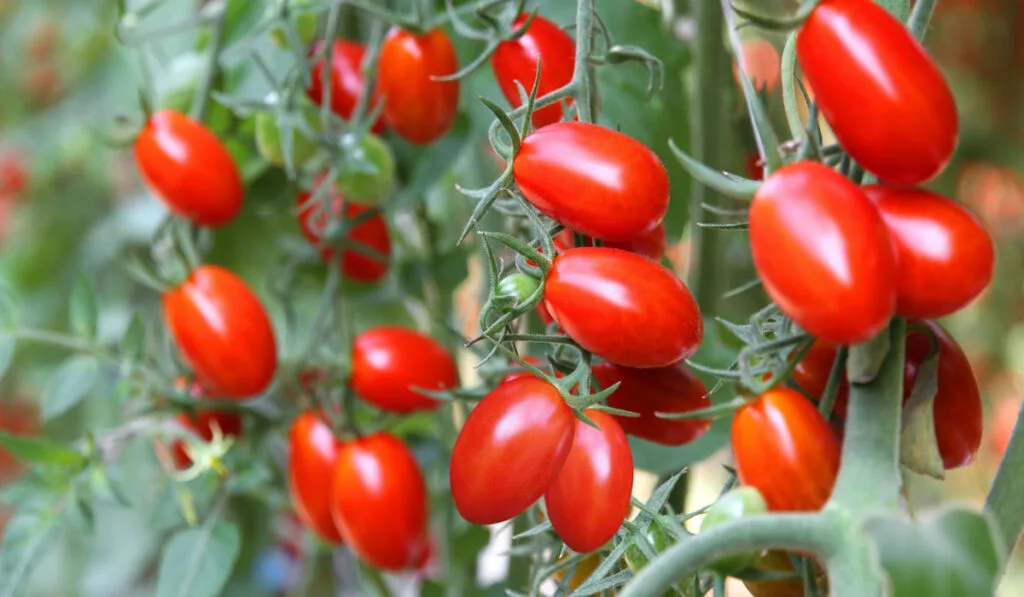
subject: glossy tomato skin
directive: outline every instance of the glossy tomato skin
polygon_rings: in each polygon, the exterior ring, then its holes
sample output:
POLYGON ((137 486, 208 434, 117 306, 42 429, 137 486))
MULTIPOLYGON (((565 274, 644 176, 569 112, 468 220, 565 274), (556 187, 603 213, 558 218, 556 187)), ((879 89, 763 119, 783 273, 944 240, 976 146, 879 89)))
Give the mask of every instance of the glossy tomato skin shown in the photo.
POLYGON ((648 259, 622 250, 601 247, 568 249, 555 258, 545 286, 545 304, 550 314, 564 331, 586 349, 615 364, 638 368, 666 367, 693 355, 703 338, 703 322, 697 304, 687 288, 673 272, 648 259))
POLYGON ((446 390, 458 386, 458 373, 454 359, 447 349, 434 339, 416 331, 394 326, 380 326, 361 333, 355 337, 352 349, 352 371, 351 382, 355 391, 360 397, 385 411, 403 413, 437 408, 443 403, 417 393, 413 388, 428 390, 446 390))
POLYGON ((576 428, 576 418, 553 386, 539 378, 528 377, 514 380, 500 385, 486 396, 471 412, 456 441, 451 458, 450 478, 453 500, 462 517, 473 524, 492 524, 508 520, 521 513, 543 495, 569 455, 576 428))
POLYGON ((956 145, 958 133, 958 117, 953 95, 941 72, 920 44, 903 25, 877 3, 858 0, 826 0, 817 5, 799 31, 796 43, 797 56, 806 78, 813 89, 816 101, 839 141, 855 161, 884 181, 904 185, 918 184, 936 176, 949 161, 956 145))
POLYGON ((242 280, 226 269, 212 265, 205 265, 196 269, 182 285, 163 294, 162 301, 165 322, 181 353, 203 383, 217 396, 244 398, 260 393, 270 384, 277 366, 276 344, 272 325, 260 300, 242 280))
POLYGON ((203 125, 178 112, 171 110, 162 110, 154 113, 134 142, 134 156, 141 175, 150 191, 164 202, 172 212, 201 226, 217 227, 227 224, 236 217, 242 207, 244 188, 239 171, 233 159, 219 139, 203 125))
MULTIPOLYGON (((386 276, 389 267, 389 263, 351 249, 342 249, 341 267, 345 277, 367 283, 377 282, 386 276)), ((348 238, 377 252, 386 258, 390 258, 391 246, 390 234, 383 216, 378 212, 351 229, 348 238)), ((318 207, 310 201, 312 194, 304 191, 297 199, 298 221, 304 237, 315 246, 319 245, 325 233, 329 222, 327 210, 318 207)), ((352 221, 370 208, 366 206, 345 200, 337 194, 328 199, 335 214, 339 214, 344 206, 347 221, 352 221)), ((333 258, 335 249, 325 248, 321 252, 321 259, 328 264, 333 258)))
MULTIPOLYGON (((221 434, 225 437, 236 437, 242 434, 243 425, 241 417, 236 413, 207 410, 203 410, 190 414, 182 413, 177 418, 178 422, 183 426, 191 430, 206 443, 214 439, 214 426, 219 427, 221 434)), ((192 464, 192 460, 185 449, 186 444, 185 440, 178 439, 171 444, 171 451, 175 465, 180 470, 188 469, 192 464)))
MULTIPOLYGON (((564 87, 571 82, 575 65, 575 42, 572 37, 552 22, 540 16, 536 16, 525 33, 519 39, 501 42, 492 57, 491 62, 495 77, 504 96, 514 109, 523 104, 516 83, 517 80, 529 94, 536 78, 538 60, 541 60, 541 75, 537 92, 538 98, 564 87)), ((560 102, 535 111, 531 119, 535 129, 560 121, 564 112, 560 102)), ((529 15, 519 15, 514 24, 514 29, 519 31, 529 15)))
POLYGON ((329 481, 334 470, 340 445, 329 426, 312 411, 301 413, 293 422, 289 434, 288 481, 292 504, 303 525, 328 543, 339 543, 342 539, 331 515, 331 497, 329 481))
POLYGON ((678 446, 694 441, 706 432, 712 422, 708 419, 669 420, 656 417, 655 412, 676 413, 694 411, 711 406, 706 387, 696 375, 682 363, 663 368, 647 369, 635 369, 602 362, 592 368, 593 375, 604 389, 617 382, 621 384, 608 398, 608 406, 638 413, 639 417, 614 416, 627 434, 663 445, 678 446))
POLYGON ((818 338, 836 344, 850 344, 866 341, 886 327, 896 308, 896 265, 887 230, 879 214, 865 194, 850 181, 821 163, 797 162, 774 172, 761 186, 753 199, 750 211, 750 240, 754 264, 770 297, 797 325, 818 338))
MULTIPOLYGON (((792 371, 792 379, 808 394, 816 400, 820 400, 824 394, 838 350, 837 346, 818 340, 813 343, 808 351, 792 371)), ((844 370, 833 406, 833 413, 841 419, 845 420, 848 403, 849 391, 849 383, 844 370)))
POLYGON ((544 214, 580 233, 609 241, 629 241, 650 232, 662 221, 667 209, 669 197, 669 180, 666 170, 657 156, 640 142, 624 134, 597 125, 577 122, 560 122, 545 127, 526 136, 513 163, 514 179, 522 194, 544 214))
MULTIPOLYGON (((939 345, 938 386, 933 405, 935 429, 940 454, 946 470, 965 466, 973 462, 981 443, 983 428, 983 411, 980 391, 969 361, 956 340, 938 324, 932 321, 923 321, 924 325, 933 333, 939 345)), ((904 376, 904 401, 909 398, 921 364, 926 358, 931 348, 931 342, 927 333, 922 330, 914 330, 907 334, 904 376)))
POLYGON ((423 560, 423 551, 428 548, 426 487, 421 471, 411 451, 401 440, 384 431, 343 444, 338 451, 331 488, 332 516, 343 540, 360 559, 382 570, 397 571, 412 567, 423 560))
POLYGON ((580 420, 576 420, 576 429, 572 447, 563 465, 544 495, 548 516, 556 533, 574 552, 585 553, 597 550, 614 536, 629 512, 633 478, 633 467, 631 451, 625 433, 614 418, 600 411, 588 410, 585 414, 601 429, 596 429, 580 420))
MULTIPOLYGON (((653 230, 638 237, 624 241, 604 241, 601 246, 611 248, 616 248, 640 255, 657 262, 665 255, 667 248, 667 243, 664 223, 659 223, 653 230)), ((555 236, 554 242, 556 250, 562 251, 574 247, 574 241, 572 231, 567 229, 555 236)), ((593 240, 589 240, 584 246, 594 246, 593 240)))
POLYGON ((387 123, 398 135, 415 145, 426 145, 444 136, 452 126, 458 111, 459 81, 436 81, 431 78, 455 74, 458 70, 457 58, 450 39, 444 31, 436 29, 421 36, 394 27, 387 35, 381 48, 378 66, 377 94, 385 99, 383 113, 387 123))
MULTIPOLYGON (((331 91, 331 110, 346 121, 350 119, 365 87, 365 79, 362 68, 362 64, 366 49, 362 44, 347 40, 336 40, 332 46, 330 79, 331 91)), ((324 95, 323 80, 324 60, 318 59, 312 68, 310 84, 306 92, 308 97, 318 105, 322 105, 324 95)), ((374 124, 372 130, 375 134, 382 134, 385 129, 383 115, 374 124)), ((323 42, 317 42, 310 50, 310 57, 319 57, 323 50, 323 42)), ((372 109, 374 104, 370 104, 367 109, 372 109)))
POLYGON ((935 318, 947 316, 967 306, 987 287, 993 276, 995 257, 993 242, 979 220, 962 205, 926 189, 893 187, 874 185, 863 188, 874 203, 886 224, 896 254, 897 274, 897 315, 913 318, 935 318))
POLYGON ((775 388, 763 394, 737 411, 732 426, 731 436, 738 478, 741 484, 755 487, 764 498, 771 512, 796 511, 818 511, 830 497, 839 468, 840 445, 828 424, 811 402, 796 391, 788 388, 775 388))

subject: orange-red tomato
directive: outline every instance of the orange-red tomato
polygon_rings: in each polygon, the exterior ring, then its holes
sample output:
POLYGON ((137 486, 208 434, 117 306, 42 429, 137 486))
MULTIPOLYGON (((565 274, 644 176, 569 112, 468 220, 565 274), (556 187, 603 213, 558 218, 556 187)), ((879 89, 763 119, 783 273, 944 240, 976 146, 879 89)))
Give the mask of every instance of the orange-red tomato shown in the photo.
MULTIPOLYGON (((38 409, 35 404, 19 399, 0 400, 0 431, 14 435, 30 437, 38 434, 40 423, 38 409)), ((25 467, 12 455, 0 446, 0 482, 8 480, 21 473, 25 467)))
POLYGON ((1009 400, 1005 399, 996 403, 991 419, 991 444, 993 455, 1000 460, 1004 455, 1016 425, 1021 408, 1021 404, 1018 399, 1009 400))
MULTIPOLYGON (((836 346, 819 340, 813 343, 808 351, 792 371, 792 379, 798 383, 801 388, 816 400, 820 400, 825 391, 838 350, 836 346)), ((839 418, 845 420, 848 402, 849 390, 849 383, 844 370, 834 403, 833 411, 839 418)))
MULTIPOLYGON (((375 251, 386 259, 390 257, 391 247, 390 237, 386 222, 379 212, 372 215, 351 229, 347 235, 348 239, 375 251)), ((376 282, 386 276, 389 265, 388 261, 382 261, 352 249, 343 249, 341 255, 341 268, 346 277, 363 282, 376 282)), ((327 209, 319 209, 310 201, 311 193, 305 192, 300 194, 297 200, 298 212, 298 221, 303 234, 311 244, 318 247, 325 234, 329 222, 327 209)), ((335 214, 340 214, 343 204, 347 221, 352 221, 370 208, 366 206, 347 201, 336 194, 327 200, 335 214)), ((321 259, 326 262, 331 262, 335 249, 328 247, 321 250, 321 259)))
MULTIPOLYGON (((329 79, 331 95, 330 99, 332 111, 345 120, 350 119, 358 102, 364 91, 365 81, 362 65, 366 49, 361 43, 347 40, 336 40, 332 46, 329 79)), ((323 83, 324 60, 317 60, 312 68, 310 84, 306 92, 308 97, 318 105, 322 104, 324 94, 323 83)), ((319 57, 323 50, 323 41, 314 44, 310 51, 310 57, 319 57)), ((382 115, 372 126, 373 133, 382 134, 385 129, 382 115)), ((367 106, 367 111, 374 107, 372 103, 367 106)))
POLYGON ((458 71, 457 58, 450 39, 444 31, 436 29, 421 36, 394 27, 387 35, 381 48, 378 67, 377 94, 384 97, 383 113, 387 123, 396 133, 411 143, 418 145, 426 145, 444 136, 452 126, 458 111, 459 81, 437 82, 432 77, 451 75, 458 71))
POLYGON ((342 538, 334 523, 331 513, 331 496, 328 481, 333 473, 339 447, 339 443, 329 426, 319 419, 314 412, 308 411, 299 415, 292 424, 289 435, 288 479, 290 496, 295 511, 305 527, 317 534, 320 538, 329 543, 339 543, 342 538))
MULTIPOLYGON (((181 413, 177 418, 178 422, 183 426, 191 430, 201 439, 205 442, 213 441, 215 427, 219 428, 223 437, 235 437, 241 435, 243 426, 241 417, 237 413, 204 410, 191 414, 181 413)), ((192 461, 185 449, 186 444, 185 440, 179 439, 172 442, 171 449, 175 465, 179 469, 186 469, 192 465, 192 461)))
POLYGON ((200 379, 215 395, 236 398, 244 398, 263 392, 272 380, 277 366, 276 342, 270 320, 260 300, 242 280, 226 269, 212 265, 204 265, 194 270, 182 285, 163 294, 162 303, 166 324, 182 355, 200 379))
MULTIPOLYGON (((541 62, 541 75, 537 92, 538 98, 564 87, 572 81, 575 62, 575 40, 553 22, 537 15, 526 32, 519 39, 501 42, 492 57, 491 62, 495 77, 504 96, 515 109, 523 104, 516 83, 517 80, 529 94, 536 78, 538 60, 541 62)), ((535 111, 532 118, 533 127, 538 128, 560 121, 564 112, 560 102, 535 111)), ((522 27, 528 15, 519 15, 513 26, 517 31, 522 27)))
MULTIPOLYGON (((666 233, 663 223, 659 223, 653 230, 638 237, 624 241, 603 241, 602 247, 615 248, 641 255, 655 261, 660 261, 667 251, 666 233)), ((562 251, 574 247, 572 230, 565 229, 554 238, 555 250, 562 251)), ((593 241, 589 239, 585 246, 593 246, 593 241)))
POLYGON ((448 350, 434 339, 416 331, 394 326, 380 326, 361 333, 355 337, 352 349, 352 367, 351 382, 354 390, 363 399, 386 411, 402 413, 439 408, 442 403, 415 392, 416 388, 433 391, 453 388, 458 385, 458 373, 455 362, 448 350))
POLYGON ((242 207, 244 188, 239 171, 232 157, 217 137, 204 126, 183 114, 170 110, 155 112, 134 142, 134 154, 139 171, 151 192, 162 200, 172 212, 199 225, 216 227, 226 224, 236 217, 242 207))

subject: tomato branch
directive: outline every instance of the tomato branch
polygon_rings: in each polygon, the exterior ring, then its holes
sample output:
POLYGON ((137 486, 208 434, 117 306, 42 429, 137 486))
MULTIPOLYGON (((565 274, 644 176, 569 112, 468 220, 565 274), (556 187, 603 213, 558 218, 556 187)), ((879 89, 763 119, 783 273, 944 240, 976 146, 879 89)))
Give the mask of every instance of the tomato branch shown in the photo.
POLYGON ((1024 500, 1020 499, 1024 492, 1024 477, 1021 473, 1024 469, 1024 406, 1022 406, 1010 440, 994 480, 985 501, 984 511, 994 517, 996 525, 1001 531, 1005 549, 1003 554, 1004 564, 1012 554, 1024 530, 1024 500))
POLYGON ((197 85, 193 102, 191 117, 198 122, 202 122, 205 117, 210 98, 212 87, 219 71, 219 56, 224 43, 224 32, 227 9, 226 2, 221 5, 218 13, 211 23, 213 30, 211 41, 208 49, 209 55, 209 60, 205 74, 199 85, 197 85))

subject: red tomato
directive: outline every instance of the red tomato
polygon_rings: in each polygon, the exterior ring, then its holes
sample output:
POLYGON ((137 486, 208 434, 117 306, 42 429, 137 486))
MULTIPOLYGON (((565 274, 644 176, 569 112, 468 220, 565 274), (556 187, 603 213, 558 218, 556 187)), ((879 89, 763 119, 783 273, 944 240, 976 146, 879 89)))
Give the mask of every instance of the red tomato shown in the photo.
POLYGON ((165 202, 172 212, 201 226, 222 226, 235 218, 241 209, 244 193, 242 179, 231 155, 217 137, 204 126, 183 114, 170 110, 162 110, 154 114, 135 140, 134 153, 139 171, 151 192, 165 202))
POLYGON ((1021 404, 1017 398, 1000 400, 995 406, 991 421, 991 448, 996 459, 1001 459, 1004 455, 1016 425, 1021 408, 1021 404))
POLYGON ((539 378, 528 377, 501 384, 481 401, 470 414, 459 434, 452 453, 450 469, 450 481, 453 500, 462 517, 473 524, 491 524, 506 521, 518 515, 541 497, 565 462, 573 442, 576 419, 555 388, 539 378))
POLYGON ((893 315, 896 304, 896 271, 895 260, 885 225, 872 203, 856 185, 824 165, 811 162, 797 162, 775 172, 762 183, 752 202, 750 213, 750 238, 753 261, 769 295, 783 312, 808 333, 834 344, 850 344, 866 341, 884 329, 893 315))
MULTIPOLYGON (((666 252, 667 246, 665 229, 663 223, 659 223, 653 230, 638 237, 629 240, 616 242, 608 241, 601 243, 604 247, 620 249, 646 257, 654 261, 660 261, 666 252)), ((554 238, 555 247, 559 252, 573 247, 573 235, 571 230, 566 229, 554 238)), ((589 240, 585 246, 593 246, 593 242, 589 240)))
POLYGON ((840 445, 828 424, 811 402, 792 389, 779 387, 765 393, 736 412, 731 434, 737 474, 741 484, 753 486, 760 491, 771 511, 817 511, 824 505, 830 496, 839 469, 840 445))
POLYGON ((759 151, 756 149, 749 153, 744 161, 745 170, 748 177, 753 180, 759 180, 763 179, 764 172, 759 151))
POLYGON ((523 195, 543 213, 570 228, 583 234, 610 241, 629 241, 650 232, 662 221, 667 209, 669 198, 669 180, 666 170, 657 156, 639 141, 613 130, 595 125, 577 122, 560 122, 545 127, 526 136, 513 163, 515 181, 523 195))
POLYGON ((431 78, 454 74, 458 69, 457 57, 448 35, 439 28, 420 36, 394 27, 387 35, 381 48, 378 67, 377 94, 385 97, 383 113, 388 125, 403 138, 416 145, 426 145, 444 136, 452 126, 458 111, 459 81, 440 82, 431 78))
MULTIPOLYGON (((575 64, 575 40, 553 22, 536 15, 525 34, 518 40, 500 42, 491 60, 494 74, 504 96, 515 109, 522 105, 517 80, 529 94, 536 78, 538 60, 541 60, 541 75, 537 92, 538 98, 562 88, 572 81, 575 64)), ((532 118, 533 127, 538 128, 560 121, 563 113, 561 102, 536 110, 532 118)), ((529 15, 519 15, 513 26, 518 31, 529 15)))
MULTIPOLYGON (((983 416, 980 392, 968 359, 960 347, 948 332, 935 322, 925 321, 924 323, 935 336, 939 346, 938 385, 933 405, 935 429, 940 454, 946 470, 968 465, 973 461, 980 446, 983 429, 983 416)), ((904 400, 909 398, 920 366, 931 348, 931 341, 924 331, 913 331, 907 334, 904 379, 904 400)))
MULTIPOLYGON (((386 257, 390 257, 391 247, 390 237, 386 223, 382 215, 378 212, 350 230, 347 237, 352 241, 374 250, 386 257)), ((389 264, 351 249, 343 249, 341 259, 341 268, 346 277, 363 282, 376 282, 386 276, 389 264)), ((311 193, 303 192, 297 197, 298 221, 303 234, 312 245, 317 246, 325 234, 329 222, 327 211, 310 202, 311 193)), ((366 206, 347 201, 335 194, 331 199, 331 208, 337 215, 344 206, 347 221, 351 221, 370 208, 366 206)), ((321 252, 321 259, 326 262, 331 262, 335 249, 325 247, 321 252)))
POLYGON ((0 155, 0 200, 19 195, 24 189, 27 183, 27 171, 25 160, 21 154, 13 152, 0 155))
MULTIPOLYGON (((362 65, 366 49, 362 44, 347 40, 338 40, 333 43, 331 54, 330 91, 331 110, 345 120, 350 119, 358 102, 364 91, 365 81, 362 65)), ((318 105, 322 104, 324 92, 323 85, 323 60, 317 60, 312 68, 310 84, 306 91, 308 97, 318 105)), ((383 117, 379 117, 372 127, 373 133, 382 134, 385 130, 383 117)), ((319 57, 323 49, 323 41, 315 43, 310 52, 310 57, 319 57)), ((372 103, 367 106, 367 111, 374 108, 372 103)), ((370 101, 376 101, 375 97, 370 101)))
MULTIPOLYGON (((30 437, 38 435, 40 424, 38 409, 35 404, 19 399, 0 400, 0 431, 14 435, 30 437)), ((6 481, 20 474, 25 468, 18 459, 0 446, 0 481, 6 481)))
POLYGON ((914 318, 934 318, 947 316, 965 307, 987 287, 993 275, 995 256, 992 240, 977 218, 960 204, 925 189, 899 188, 875 185, 864 188, 869 198, 874 201, 886 225, 896 253, 897 273, 897 315, 914 318))
POLYGON ((292 424, 289 436, 288 482, 291 500, 297 514, 304 526, 329 543, 340 543, 341 536, 334 523, 331 512, 331 496, 325 485, 334 470, 339 448, 339 443, 329 426, 319 419, 314 412, 307 411, 299 415, 292 424))
POLYGON ((356 393, 365 400, 386 411, 404 413, 420 410, 438 408, 442 403, 417 393, 414 388, 429 390, 445 390, 458 386, 458 371, 454 360, 449 352, 433 338, 412 330, 391 326, 381 326, 366 331, 356 336, 352 350, 352 369, 351 382, 356 393))
POLYGON ((906 28, 879 4, 862 0, 825 0, 817 5, 800 29, 796 43, 797 55, 802 69, 814 92, 816 101, 838 140, 856 162, 885 181, 900 184, 918 184, 936 176, 948 163, 955 148, 958 134, 958 117, 953 95, 941 72, 921 45, 906 28))
POLYGON ((338 451, 331 489, 331 513, 344 541, 360 559, 382 570, 397 571, 411 567, 420 562, 428 543, 427 530, 427 500, 424 479, 413 454, 403 442, 386 432, 380 432, 342 445, 338 451))
POLYGON ((613 417, 600 411, 588 410, 585 414, 601 429, 596 429, 578 419, 572 447, 563 465, 544 495, 547 513, 554 529, 561 539, 575 552, 585 553, 597 550, 614 536, 629 512, 633 480, 633 465, 631 451, 625 433, 613 417))
MULTIPOLYGON (((792 373, 792 379, 797 382, 802 389, 816 400, 820 400, 825 391, 838 350, 836 346, 819 340, 814 342, 803 358, 795 367, 792 373)), ((834 404, 833 412, 841 419, 845 420, 848 402, 849 390, 849 383, 844 371, 834 404)))
POLYGON ((554 321, 543 302, 537 303, 536 310, 538 315, 542 322, 545 326, 549 325, 554 321))
POLYGON ((180 351, 200 379, 216 393, 235 398, 245 398, 261 392, 270 384, 277 366, 277 356, 274 332, 267 314, 259 299, 243 281, 226 269, 212 265, 205 265, 196 269, 182 285, 163 294, 162 303, 166 324, 180 351))
POLYGON ((706 388, 699 378, 682 363, 663 368, 651 369, 634 369, 603 362, 591 368, 594 376, 604 389, 618 382, 622 383, 608 398, 608 406, 638 413, 639 417, 615 417, 626 433, 653 442, 665 445, 678 446, 694 441, 710 428, 710 419, 669 420, 656 417, 655 412, 678 413, 703 409, 711 406, 706 388))
POLYGON ((585 349, 611 362, 628 367, 648 368, 672 365, 692 355, 697 349, 703 337, 703 322, 697 305, 686 286, 668 269, 643 257, 620 249, 600 248, 571 248, 555 258, 545 286, 545 303, 551 315, 563 330, 585 349))
MULTIPOLYGON (((223 437, 235 437, 242 434, 242 418, 236 413, 204 410, 198 411, 193 415, 183 413, 177 416, 178 423, 191 430, 201 439, 206 442, 212 441, 214 436, 214 427, 218 426, 223 437)), ((192 461, 185 449, 186 441, 179 439, 172 443, 171 449, 175 464, 178 469, 187 469, 192 465, 192 461)))

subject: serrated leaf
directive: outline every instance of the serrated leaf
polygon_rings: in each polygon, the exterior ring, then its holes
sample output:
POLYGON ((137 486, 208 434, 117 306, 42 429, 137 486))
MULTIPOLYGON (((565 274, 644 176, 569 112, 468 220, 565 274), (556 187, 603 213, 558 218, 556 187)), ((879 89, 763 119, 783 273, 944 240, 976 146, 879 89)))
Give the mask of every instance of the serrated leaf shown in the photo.
POLYGON ((16 351, 16 339, 11 334, 0 332, 0 379, 7 372, 13 362, 16 351))
POLYGON ((42 397, 42 410, 43 418, 48 420, 63 414, 75 406, 92 388, 98 377, 99 365, 95 358, 86 356, 77 356, 69 359, 60 366, 47 383, 43 390, 42 397))
POLYGON ((0 597, 21 597, 26 592, 28 579, 46 553, 55 538, 55 531, 62 517, 62 510, 51 495, 45 503, 36 502, 30 507, 19 508, 6 526, 0 544, 0 597))
POLYGON ((38 464, 81 465, 87 459, 79 453, 60 444, 43 439, 14 435, 0 430, 0 446, 20 461, 27 464, 38 464))
POLYGON ((900 463, 912 471, 939 479, 945 479, 944 464, 939 450, 935 427, 933 406, 938 387, 938 352, 921 363, 911 394, 903 410, 900 446, 900 463))
POLYGON ((94 286, 90 279, 83 275, 77 278, 71 293, 69 301, 70 321, 72 330, 78 334, 92 340, 96 337, 99 313, 98 304, 94 286))
POLYGON ((156 597, 215 597, 220 594, 229 577, 239 554, 240 538, 237 527, 232 523, 221 521, 209 526, 181 531, 171 538, 164 551, 159 569, 156 597))

